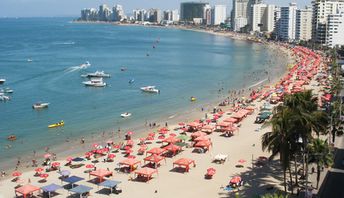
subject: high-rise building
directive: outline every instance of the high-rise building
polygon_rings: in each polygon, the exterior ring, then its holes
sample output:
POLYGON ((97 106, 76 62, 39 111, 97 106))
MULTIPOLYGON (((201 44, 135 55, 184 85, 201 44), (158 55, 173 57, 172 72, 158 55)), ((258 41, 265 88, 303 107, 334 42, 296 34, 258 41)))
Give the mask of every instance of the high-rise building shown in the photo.
POLYGON ((191 22, 189 21, 194 21, 194 18, 200 19, 198 18, 204 19, 205 7, 207 5, 209 5, 209 3, 195 2, 184 2, 180 4, 180 21, 186 21, 191 22))
POLYGON ((271 33, 274 29, 275 20, 274 22, 275 7, 274 5, 260 4, 254 4, 252 7, 252 23, 251 28, 252 26, 252 31, 257 32, 266 32, 271 33))
POLYGON ((216 5, 212 8, 211 12, 212 16, 211 19, 212 23, 210 24, 215 25, 220 25, 220 24, 225 22, 227 16, 226 11, 226 5, 216 5))
POLYGON ((327 29, 326 34, 326 42, 325 42, 327 46, 332 47, 330 48, 344 46, 344 11, 340 10, 339 9, 338 14, 332 14, 328 15, 327 29))
POLYGON ((112 13, 109 7, 105 4, 99 6, 99 11, 98 16, 99 14, 99 20, 102 21, 111 21, 111 17, 112 13))
POLYGON ((281 17, 279 21, 278 34, 278 38, 281 40, 288 41, 292 41, 296 39, 296 34, 295 36, 296 30, 296 9, 297 11, 296 3, 289 3, 291 4, 287 7, 281 7, 281 17))
POLYGON ((313 21, 312 34, 312 38, 315 42, 319 43, 324 44, 326 40, 327 24, 328 20, 328 16, 334 14, 338 14, 338 11, 343 9, 344 7, 344 0, 315 0, 311 3, 313 4, 313 21))
POLYGON ((172 11, 169 10, 165 10, 163 13, 163 20, 172 21, 172 11))
POLYGON ((208 25, 208 26, 212 24, 213 11, 210 5, 206 5, 204 8, 204 15, 203 24, 208 25))
POLYGON ((179 15, 179 11, 176 9, 177 10, 172 10, 172 21, 176 22, 179 21, 179 17, 180 19, 179 15))
POLYGON ((312 20, 313 12, 311 7, 307 7, 307 5, 305 9, 299 9, 297 10, 296 25, 296 40, 303 41, 307 41, 311 40, 312 36, 312 20))
POLYGON ((98 12, 97 10, 93 8, 88 8, 90 9, 85 9, 81 10, 81 20, 86 21, 94 21, 98 20, 98 12))
POLYGON ((124 13, 123 7, 120 5, 115 5, 112 10, 112 21, 121 21, 125 19, 126 17, 124 13))
POLYGON ((239 31, 248 24, 248 20, 249 16, 248 17, 249 10, 248 8, 249 4, 249 0, 233 0, 233 9, 231 14, 232 26, 234 31, 239 31))
POLYGON ((156 23, 160 23, 162 20, 162 14, 160 9, 149 9, 147 13, 147 17, 149 22, 156 23))
POLYGON ((281 17, 281 8, 278 6, 276 6, 274 12, 274 33, 276 34, 278 33, 279 25, 279 21, 281 17))
POLYGON ((257 4, 262 4, 262 0, 249 0, 247 10, 248 23, 247 21, 249 27, 247 28, 250 30, 252 30, 253 16, 253 6, 257 4))

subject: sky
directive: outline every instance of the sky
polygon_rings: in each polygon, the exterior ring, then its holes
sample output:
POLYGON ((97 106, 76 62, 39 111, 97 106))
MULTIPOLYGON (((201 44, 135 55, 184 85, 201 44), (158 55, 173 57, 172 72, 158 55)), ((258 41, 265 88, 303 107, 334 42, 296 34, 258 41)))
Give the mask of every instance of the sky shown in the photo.
MULTIPOLYGON (((180 2, 190 1, 188 0, 0 0, 0 17, 46 17, 69 16, 76 17, 80 15, 80 10, 84 8, 98 8, 99 5, 104 4, 111 6, 115 4, 119 4, 123 6, 126 13, 131 14, 133 9, 142 8, 179 9, 180 2)), ((286 6, 292 1, 297 3, 298 7, 303 7, 311 4, 311 0, 262 0, 266 3, 273 4, 281 6, 286 6)), ((232 0, 201 0, 204 2, 208 2, 212 5, 219 4, 223 4, 227 5, 227 10, 230 11, 232 6, 232 0)), ((198 0, 192 0, 195 1, 200 1, 198 0)))

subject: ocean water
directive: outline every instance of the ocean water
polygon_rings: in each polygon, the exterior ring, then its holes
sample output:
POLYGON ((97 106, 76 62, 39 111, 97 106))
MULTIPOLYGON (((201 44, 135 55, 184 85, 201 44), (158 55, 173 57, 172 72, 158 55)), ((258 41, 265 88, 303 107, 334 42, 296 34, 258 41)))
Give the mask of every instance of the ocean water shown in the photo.
POLYGON ((261 44, 234 40, 224 37, 203 33, 167 28, 150 28, 138 26, 118 26, 102 24, 81 24, 71 23, 71 18, 25 18, 21 19, 0 19, 0 78, 6 78, 7 82, 2 87, 11 87, 14 91, 9 102, 0 102, 0 163, 7 159, 31 154, 33 150, 40 151, 47 147, 64 143, 69 138, 94 135, 103 131, 122 129, 123 131, 143 127, 146 122, 158 122, 200 107, 223 97, 228 90, 238 89, 252 85, 267 78, 266 70, 273 76, 277 76, 285 71, 285 57, 261 44), (108 86, 104 88, 87 88, 82 83, 82 74, 102 70, 111 74, 111 78, 105 79, 108 86), (142 93, 139 88, 148 85, 155 85, 161 90, 161 94, 150 94, 142 93), (50 108, 38 111, 32 109, 32 104, 38 101, 50 102, 50 108), (60 121, 65 120, 65 127, 56 129, 48 129, 47 125, 60 121), (88 60, 92 65, 84 71, 76 68, 88 60), (122 119, 119 114, 130 111, 133 115, 128 119, 122 119), (7 136, 14 133, 19 140, 13 142, 7 141, 7 136), (197 97, 197 102, 190 102, 191 95, 197 97), (133 77, 136 81, 131 85, 127 82, 133 77), (127 71, 119 71, 124 65, 127 71), (217 92, 223 88, 223 93, 217 92))

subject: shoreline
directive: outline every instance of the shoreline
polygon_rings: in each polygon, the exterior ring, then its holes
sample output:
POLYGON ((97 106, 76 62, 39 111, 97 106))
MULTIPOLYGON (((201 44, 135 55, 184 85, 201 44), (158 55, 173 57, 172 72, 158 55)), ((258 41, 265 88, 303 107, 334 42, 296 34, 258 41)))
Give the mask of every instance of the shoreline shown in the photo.
MULTIPOLYGON (((134 127, 128 127, 123 130, 122 128, 122 134, 117 134, 115 128, 114 130, 110 129, 103 132, 103 136, 101 132, 95 132, 85 138, 87 143, 83 145, 80 144, 80 140, 82 137, 73 138, 67 142, 60 145, 55 145, 50 148, 50 150, 57 154, 59 160, 63 159, 68 156, 77 154, 82 156, 83 154, 89 147, 88 143, 104 143, 108 139, 117 139, 115 137, 119 136, 116 142, 122 142, 121 135, 123 136, 127 129, 132 129, 136 132, 134 138, 136 139, 143 136, 147 134, 151 131, 157 129, 158 127, 154 128, 150 128, 142 126, 144 124, 134 127), (69 148, 67 151, 64 149, 68 147, 69 148)), ((200 110, 200 106, 209 106, 208 112, 212 109, 212 107, 216 106, 227 97, 230 95, 228 93, 224 93, 223 98, 219 98, 211 100, 209 99, 202 104, 197 104, 197 107, 187 108, 183 108, 189 111, 179 112, 179 115, 173 115, 166 116, 162 119, 156 119, 156 122, 162 124, 167 121, 171 125, 175 124, 182 120, 185 121, 191 121, 197 118, 203 117, 206 111, 202 112, 200 110)), ((24 170, 24 171, 32 169, 31 164, 31 159, 34 158, 39 162, 45 152, 38 152, 35 157, 33 156, 28 159, 21 159, 21 164, 25 164, 25 167, 21 166, 19 170, 24 170)), ((289 70, 285 69, 283 73, 279 76, 277 76, 273 79, 274 83, 270 82, 270 83, 259 82, 252 85, 243 87, 245 90, 246 97, 248 93, 245 89, 253 88, 257 86, 261 86, 272 83, 273 84, 279 80, 289 70)), ((209 30, 183 29, 189 31, 195 31, 203 33, 214 34, 212 35, 231 37, 229 38, 235 39, 225 33, 214 32, 209 30)), ((288 63, 290 63, 292 59, 286 49, 277 53, 287 54, 288 63)), ((275 43, 270 47, 270 43, 261 43, 271 50, 271 48, 278 47, 275 43)), ((275 66, 278 67, 282 67, 286 68, 287 64, 282 66, 275 66)), ((138 24, 128 24, 131 25, 138 26, 142 26, 138 24)), ((104 23, 94 23, 97 24, 110 24, 106 22, 104 23)), ((6 169, 5 167, 4 171, 9 171, 12 169, 6 169)), ((11 161, 15 163, 15 158, 11 161)), ((9 165, 9 167, 13 168, 13 165, 9 165)), ((154 27, 152 26, 143 26, 145 27, 154 27)), ((155 26, 158 27, 165 28, 162 26, 155 26)), ((175 27, 166 27, 169 28, 177 28, 175 27)), ((252 41, 246 40, 249 42, 254 42, 252 41)), ((237 40, 243 40, 242 38, 237 40)))

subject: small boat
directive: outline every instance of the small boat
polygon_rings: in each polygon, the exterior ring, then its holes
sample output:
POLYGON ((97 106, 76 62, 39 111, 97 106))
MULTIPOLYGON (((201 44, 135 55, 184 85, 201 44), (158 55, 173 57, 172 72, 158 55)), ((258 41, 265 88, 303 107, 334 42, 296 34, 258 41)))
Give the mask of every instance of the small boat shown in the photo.
POLYGON ((193 102, 197 100, 195 96, 194 98, 193 95, 190 99, 191 102, 193 102))
POLYGON ((10 93, 10 94, 14 92, 13 90, 9 88, 4 88, 6 89, 2 89, 1 88, 0 93, 10 93))
POLYGON ((86 75, 82 75, 82 77, 86 77, 90 78, 95 77, 108 77, 109 79, 110 75, 111 74, 107 74, 103 71, 97 71, 93 73, 87 73, 86 75))
POLYGON ((64 126, 64 122, 62 119, 62 121, 54 124, 48 125, 48 128, 53 128, 60 127, 64 126))
POLYGON ((17 139, 15 135, 9 135, 7 138, 7 140, 11 141, 15 141, 17 139))
POLYGON ((0 84, 4 84, 6 81, 6 79, 0 79, 0 84))
POLYGON ((88 81, 84 81, 83 84, 86 86, 101 87, 103 87, 107 85, 104 81, 103 83, 103 78, 92 78, 88 81))
POLYGON ((6 101, 10 100, 10 97, 5 95, 3 94, 5 93, 0 93, 0 101, 6 101))
POLYGON ((81 67, 79 68, 84 69, 89 67, 92 65, 87 61, 79 66, 81 67))
POLYGON ((126 118, 131 116, 132 114, 128 112, 124 112, 126 113, 122 113, 121 116, 122 118, 126 118))
POLYGON ((33 110, 34 109, 39 109, 48 108, 49 104, 50 103, 43 103, 39 102, 32 105, 33 110))
POLYGON ((155 93, 160 93, 160 90, 156 89, 155 86, 147 86, 139 88, 144 92, 155 93))
POLYGON ((32 62, 33 60, 29 58, 28 60, 27 58, 27 62, 32 62))
POLYGON ((122 71, 126 71, 128 69, 125 67, 121 67, 120 71, 121 70, 122 71))
POLYGON ((133 84, 135 80, 134 79, 130 79, 132 80, 129 80, 129 84, 133 84))

